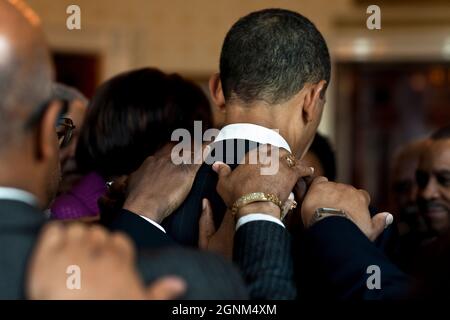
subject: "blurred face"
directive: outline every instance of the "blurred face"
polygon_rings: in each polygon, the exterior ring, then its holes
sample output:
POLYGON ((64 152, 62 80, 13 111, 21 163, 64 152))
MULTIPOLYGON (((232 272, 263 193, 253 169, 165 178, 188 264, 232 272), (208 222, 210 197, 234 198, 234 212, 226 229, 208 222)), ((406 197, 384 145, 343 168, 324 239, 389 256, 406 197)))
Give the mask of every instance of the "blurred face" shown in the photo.
POLYGON ((403 216, 402 219, 406 219, 408 216, 416 214, 418 210, 417 205, 417 194, 418 190, 415 176, 418 166, 420 153, 416 151, 416 154, 409 154, 408 157, 401 157, 399 165, 395 166, 395 170, 393 174, 393 191, 395 195, 395 199, 398 212, 403 216))
POLYGON ((441 234, 447 231, 450 226, 450 139, 443 139, 445 140, 432 141, 423 154, 416 174, 416 178, 418 186, 418 205, 428 227, 431 231, 437 234, 441 234))
POLYGON ((301 138, 301 140, 305 141, 305 145, 300 141, 300 147, 296 148, 297 150, 301 150, 303 153, 298 153, 300 158, 304 157, 309 149, 313 141, 320 123, 325 103, 325 98, 318 98, 315 104, 315 108, 313 108, 312 116, 311 117, 311 121, 306 124, 304 128, 303 132, 299 132, 298 134, 301 138))
POLYGON ((325 172, 319 159, 313 152, 309 151, 308 151, 302 159, 301 159, 304 165, 314 168, 314 172, 313 176, 315 177, 320 176, 324 176, 325 172))
POLYGON ((60 159, 62 178, 59 188, 58 193, 65 193, 71 190, 75 183, 80 179, 81 175, 77 171, 77 167, 75 157, 76 149, 82 126, 83 126, 87 109, 87 105, 81 100, 74 100, 69 106, 68 112, 64 115, 72 120, 75 128, 72 132, 71 140, 68 145, 60 149, 60 159))

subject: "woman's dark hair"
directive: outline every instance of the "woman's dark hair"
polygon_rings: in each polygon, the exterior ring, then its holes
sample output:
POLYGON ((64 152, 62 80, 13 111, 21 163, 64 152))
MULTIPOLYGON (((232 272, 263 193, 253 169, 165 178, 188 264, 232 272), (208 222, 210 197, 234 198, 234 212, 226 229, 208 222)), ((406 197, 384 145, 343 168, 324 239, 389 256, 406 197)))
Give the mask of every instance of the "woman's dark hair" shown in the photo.
POLYGON ((176 74, 168 75, 156 69, 150 68, 145 68, 120 74, 107 81, 100 86, 89 104, 88 111, 81 133, 76 153, 76 159, 78 167, 81 172, 96 171, 106 179, 113 177, 131 173, 137 169, 145 159, 171 140, 171 134, 175 129, 184 128, 193 133, 194 120, 202 121, 203 131, 211 126, 212 119, 209 101, 200 87, 176 74))

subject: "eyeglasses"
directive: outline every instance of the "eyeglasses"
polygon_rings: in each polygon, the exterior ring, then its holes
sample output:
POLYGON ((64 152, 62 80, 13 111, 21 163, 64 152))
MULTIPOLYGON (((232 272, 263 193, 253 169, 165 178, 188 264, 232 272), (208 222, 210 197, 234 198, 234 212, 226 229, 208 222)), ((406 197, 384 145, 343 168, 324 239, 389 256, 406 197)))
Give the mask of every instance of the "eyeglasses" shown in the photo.
POLYGON ((59 120, 56 128, 56 132, 58 137, 59 143, 61 149, 65 147, 69 144, 72 137, 73 130, 76 128, 73 122, 70 118, 60 118, 60 120, 59 120))

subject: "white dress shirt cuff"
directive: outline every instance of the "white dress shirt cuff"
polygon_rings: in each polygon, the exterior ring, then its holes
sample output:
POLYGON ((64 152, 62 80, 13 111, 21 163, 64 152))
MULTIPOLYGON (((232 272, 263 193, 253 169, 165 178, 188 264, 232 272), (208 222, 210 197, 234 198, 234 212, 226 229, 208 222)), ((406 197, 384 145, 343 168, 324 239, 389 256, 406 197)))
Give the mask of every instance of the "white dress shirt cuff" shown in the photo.
POLYGON ((250 222, 257 221, 267 221, 275 223, 283 227, 284 228, 285 227, 281 220, 267 214, 259 213, 252 213, 239 218, 236 224, 236 231, 243 225, 250 222))
POLYGON ((144 216, 140 215, 139 216, 147 221, 152 224, 163 232, 166 233, 165 229, 159 224, 156 222, 144 216))

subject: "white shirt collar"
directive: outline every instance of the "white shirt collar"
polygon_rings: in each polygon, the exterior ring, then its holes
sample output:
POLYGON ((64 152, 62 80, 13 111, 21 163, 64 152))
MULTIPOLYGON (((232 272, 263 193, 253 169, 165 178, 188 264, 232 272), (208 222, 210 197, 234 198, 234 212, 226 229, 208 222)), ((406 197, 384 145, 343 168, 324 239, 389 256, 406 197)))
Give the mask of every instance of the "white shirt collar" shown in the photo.
POLYGON ((215 142, 226 140, 240 139, 252 141, 262 144, 269 144, 279 148, 283 148, 291 152, 291 149, 286 140, 276 131, 259 125, 247 123, 237 123, 228 125, 222 128, 214 141, 215 142))
POLYGON ((139 216, 159 229, 163 232, 166 233, 165 229, 159 224, 156 222, 142 215, 139 215, 139 216))
POLYGON ((35 196, 32 194, 26 191, 19 189, 7 187, 0 187, 0 200, 12 200, 26 203, 32 206, 36 207, 38 206, 38 202, 35 196))

